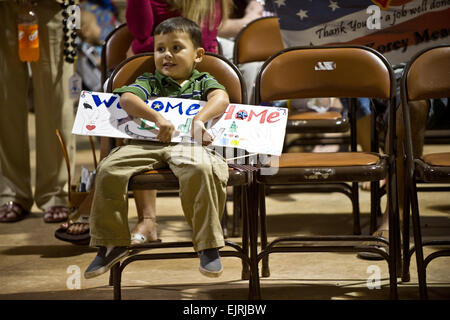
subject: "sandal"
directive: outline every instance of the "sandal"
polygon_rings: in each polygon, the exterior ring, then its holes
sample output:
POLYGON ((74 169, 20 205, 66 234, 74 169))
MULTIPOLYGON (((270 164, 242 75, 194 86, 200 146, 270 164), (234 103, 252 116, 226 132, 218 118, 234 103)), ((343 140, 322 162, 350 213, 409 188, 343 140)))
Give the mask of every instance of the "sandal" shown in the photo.
POLYGON ((70 209, 65 206, 52 206, 44 211, 44 222, 49 223, 53 223, 62 222, 67 220, 69 215, 69 210, 70 209))
MULTIPOLYGON (((373 252, 358 252, 357 257, 361 259, 368 260, 384 260, 384 259, 380 254, 373 252)), ((372 240, 368 242, 364 242, 363 245, 369 246, 383 250, 384 252, 388 252, 388 245, 385 243, 380 241, 376 241, 375 244, 372 240)), ((378 230, 373 233, 373 236, 378 237, 385 238, 383 239, 389 240, 389 230, 378 230)))
POLYGON ((138 245, 155 242, 161 242, 157 235, 157 224, 155 220, 155 218, 147 217, 143 217, 143 219, 137 222, 139 223, 135 226, 135 227, 132 232, 131 239, 131 245, 138 245), (153 221, 153 225, 149 230, 147 229, 143 232, 139 230, 140 223, 142 223, 144 219, 148 221, 149 220, 153 221))
POLYGON ((55 231, 55 237, 60 240, 64 241, 69 242, 76 245, 88 245, 90 241, 90 237, 89 218, 88 216, 80 216, 74 223, 68 222, 63 223, 60 228, 55 231), (74 226, 84 227, 82 232, 77 234, 73 234, 68 232, 70 228, 74 226))
POLYGON ((0 207, 0 222, 16 222, 24 219, 29 213, 29 211, 24 209, 21 205, 13 201, 10 201, 0 207))

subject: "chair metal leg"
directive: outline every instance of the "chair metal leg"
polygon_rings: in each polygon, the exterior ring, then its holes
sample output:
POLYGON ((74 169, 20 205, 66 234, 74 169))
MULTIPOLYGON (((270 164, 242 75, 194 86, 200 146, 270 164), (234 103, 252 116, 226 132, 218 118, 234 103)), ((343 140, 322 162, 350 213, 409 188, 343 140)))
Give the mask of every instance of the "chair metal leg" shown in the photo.
MULTIPOLYGON (((265 250, 267 246, 267 238, 266 217, 265 194, 265 187, 262 183, 257 186, 258 190, 258 195, 259 209, 260 217, 261 239, 261 251, 265 250)), ((269 259, 269 255, 266 255, 262 260, 262 277, 270 277, 269 259)))
POLYGON ((113 286, 114 285, 113 274, 113 269, 111 269, 109 275, 109 286, 113 286))
POLYGON ((396 228, 394 229, 395 243, 396 253, 396 257, 397 275, 401 275, 403 266, 402 261, 402 256, 401 237, 401 233, 400 229, 401 227, 400 222, 400 218, 398 213, 399 211, 398 206, 396 210, 397 214, 394 216, 396 228))
POLYGON ((398 299, 397 275, 398 268, 397 270, 398 251, 399 247, 398 238, 399 237, 398 232, 399 227, 398 224, 398 203, 396 183, 396 171, 395 164, 389 167, 389 172, 388 177, 386 182, 389 184, 389 193, 387 196, 388 203, 389 221, 389 261, 388 261, 390 277, 390 299, 398 299))
POLYGON ((419 285, 420 299, 428 299, 427 287, 426 278, 426 267, 424 261, 423 249, 421 232, 419 210, 416 182, 414 176, 412 183, 410 187, 411 192, 410 197, 411 195, 412 222, 414 235, 414 241, 416 257, 419 285))
POLYGON ((409 223, 410 211, 410 206, 409 187, 406 181, 405 186, 404 198, 403 215, 403 220, 402 227, 403 233, 402 237, 403 251, 403 257, 402 280, 404 282, 410 282, 410 265, 411 255, 409 254, 410 250, 410 238, 409 229, 410 221, 409 223))
POLYGON ((258 265, 258 197, 258 187, 256 181, 256 176, 257 175, 253 174, 253 180, 249 188, 248 201, 247 199, 246 204, 249 208, 247 212, 249 215, 248 221, 250 250, 250 261, 251 267, 249 286, 250 287, 249 294, 249 299, 254 299, 261 300, 261 295, 259 274, 258 265))
POLYGON ((228 212, 227 207, 225 204, 224 210, 221 221, 222 231, 223 229, 224 238, 227 239, 228 237, 228 212))
POLYGON ((379 182, 377 181, 373 181, 370 186, 371 190, 370 189, 371 197, 371 201, 370 222, 370 234, 373 234, 377 229, 377 216, 379 209, 380 205, 379 186, 379 182))
POLYGON ((114 292, 114 300, 121 300, 121 273, 120 262, 118 262, 112 267, 110 272, 111 272, 113 278, 114 292))
POLYGON ((393 248, 392 257, 390 251, 388 264, 390 279, 389 278, 390 288, 390 299, 395 300, 399 299, 398 298, 397 277, 397 269, 395 255, 393 252, 395 252, 395 248, 393 248))
POLYGON ((233 187, 233 210, 232 229, 232 233, 231 233, 233 237, 238 237, 242 231, 240 229, 240 223, 242 215, 242 191, 243 187, 239 186, 235 187, 233 187))
POLYGON ((356 235, 360 235, 361 233, 360 217, 359 202, 359 187, 357 182, 353 182, 352 185, 352 199, 353 219, 353 234, 356 235))
MULTIPOLYGON (((249 256, 249 225, 248 220, 250 216, 249 209, 247 204, 248 194, 244 187, 240 194, 240 198, 239 200, 241 204, 242 220, 242 231, 241 229, 242 237, 242 247, 243 253, 247 256, 249 256)), ((242 274, 241 276, 242 280, 250 280, 250 273, 249 266, 242 259, 242 274)))

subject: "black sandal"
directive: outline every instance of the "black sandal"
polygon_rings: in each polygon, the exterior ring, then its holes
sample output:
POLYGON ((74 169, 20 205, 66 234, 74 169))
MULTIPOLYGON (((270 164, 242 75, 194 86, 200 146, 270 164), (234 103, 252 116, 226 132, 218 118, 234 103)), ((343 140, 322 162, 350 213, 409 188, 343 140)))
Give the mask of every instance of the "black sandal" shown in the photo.
POLYGON ((77 234, 71 234, 67 232, 68 228, 74 225, 83 224, 89 224, 89 216, 80 216, 76 221, 72 223, 68 222, 66 226, 62 226, 55 231, 55 237, 62 241, 69 242, 76 245, 88 245, 90 241, 90 230, 88 227, 83 233, 77 234))

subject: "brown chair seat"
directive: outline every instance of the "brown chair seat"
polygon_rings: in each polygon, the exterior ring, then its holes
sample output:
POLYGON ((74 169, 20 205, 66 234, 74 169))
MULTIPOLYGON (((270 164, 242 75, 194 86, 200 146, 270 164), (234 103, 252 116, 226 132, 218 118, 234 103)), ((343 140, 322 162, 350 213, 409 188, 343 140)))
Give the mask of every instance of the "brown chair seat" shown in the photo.
POLYGON ((282 154, 277 163, 271 164, 273 166, 277 166, 281 168, 296 167, 331 167, 354 166, 358 166, 373 165, 377 164, 380 158, 377 154, 362 152, 326 152, 324 153, 286 153, 282 154))
MULTIPOLYGON (((129 186, 129 190, 148 190, 150 185, 158 186, 158 190, 171 190, 179 188, 179 184, 178 179, 169 168, 165 168, 163 169, 159 169, 151 170, 139 175, 134 176, 130 179, 129 186)), ((243 172, 239 171, 229 168, 229 177, 227 185, 230 186, 235 186, 244 185, 249 183, 249 177, 247 172, 243 172)))
POLYGON ((450 152, 446 152, 448 153, 435 153, 424 155, 422 158, 425 163, 435 166, 450 166, 450 152))
POLYGON ((425 182, 443 182, 445 183, 450 182, 450 153, 434 153, 425 155, 420 159, 416 159, 414 160, 416 171, 415 177, 425 182))
POLYGON ((335 120, 342 119, 342 114, 338 112, 321 112, 323 113, 315 112, 301 112, 301 113, 290 115, 287 120, 320 120, 318 119, 325 120, 335 120))
POLYGON ((348 152, 339 152, 335 153, 289 153, 283 154, 278 160, 273 160, 270 164, 272 168, 279 168, 273 174, 267 175, 258 175, 257 181, 268 185, 310 183, 332 183, 345 181, 349 182, 374 181, 384 179, 386 175, 387 165, 386 157, 370 153, 348 152))

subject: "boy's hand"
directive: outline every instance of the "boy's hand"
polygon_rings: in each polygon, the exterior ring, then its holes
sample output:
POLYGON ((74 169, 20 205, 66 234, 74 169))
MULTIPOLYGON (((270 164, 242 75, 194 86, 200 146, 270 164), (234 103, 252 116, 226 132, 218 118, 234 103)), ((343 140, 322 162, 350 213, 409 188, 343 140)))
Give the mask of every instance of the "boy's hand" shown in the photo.
POLYGON ((191 134, 194 140, 204 146, 206 146, 212 143, 214 139, 213 137, 206 129, 203 121, 195 119, 194 118, 192 123, 191 130, 191 134))
POLYGON ((175 127, 174 126, 170 121, 165 119, 164 117, 160 117, 156 123, 156 125, 159 129, 159 132, 156 138, 162 142, 169 143, 170 143, 173 135, 175 131, 175 127))

